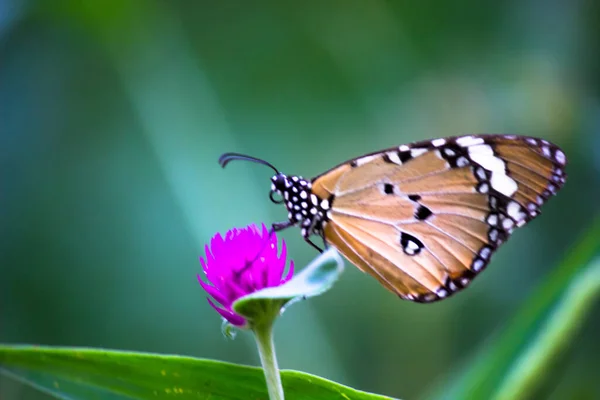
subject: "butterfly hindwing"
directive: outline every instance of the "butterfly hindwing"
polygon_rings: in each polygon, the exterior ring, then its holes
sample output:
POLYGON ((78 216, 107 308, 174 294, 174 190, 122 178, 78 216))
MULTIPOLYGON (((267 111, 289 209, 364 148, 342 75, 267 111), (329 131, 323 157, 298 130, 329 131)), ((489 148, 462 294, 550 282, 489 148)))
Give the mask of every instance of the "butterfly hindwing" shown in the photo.
POLYGON ((362 270, 372 275, 391 291, 406 299, 421 302, 440 300, 466 286, 488 263, 492 254, 510 235, 515 227, 522 226, 537 216, 541 205, 561 188, 565 181, 566 156, 558 147, 544 140, 529 137, 496 135, 470 135, 414 143, 370 154, 348 161, 313 179, 311 190, 317 197, 331 201, 323 233, 326 242, 334 246, 362 270))

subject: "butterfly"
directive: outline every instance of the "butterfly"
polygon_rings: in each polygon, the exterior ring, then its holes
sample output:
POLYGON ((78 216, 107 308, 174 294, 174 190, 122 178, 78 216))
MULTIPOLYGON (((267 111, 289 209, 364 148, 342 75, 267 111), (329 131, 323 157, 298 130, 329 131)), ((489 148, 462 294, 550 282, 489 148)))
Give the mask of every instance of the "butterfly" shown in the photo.
POLYGON ((344 162, 311 179, 281 173, 271 164, 261 159, 237 153, 224 153, 219 160, 223 168, 232 160, 245 160, 267 165, 276 172, 271 181, 270 200, 276 203, 283 203, 288 211, 288 221, 272 224, 273 232, 299 225, 303 238, 315 248, 323 251, 310 240, 313 235, 320 236, 325 244, 333 246, 358 268, 374 277, 386 288, 403 299, 423 303, 439 301, 465 288, 489 263, 492 255, 509 237, 516 227, 521 227, 539 215, 541 206, 561 189, 566 179, 565 167, 567 163, 565 153, 557 146, 543 139, 513 135, 467 135, 415 142, 364 155, 344 162))

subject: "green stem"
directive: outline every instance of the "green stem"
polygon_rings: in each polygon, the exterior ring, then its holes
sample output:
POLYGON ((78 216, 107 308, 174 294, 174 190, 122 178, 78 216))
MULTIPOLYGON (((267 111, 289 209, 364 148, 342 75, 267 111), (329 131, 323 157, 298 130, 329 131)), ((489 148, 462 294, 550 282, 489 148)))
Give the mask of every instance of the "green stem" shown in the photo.
POLYGON ((270 400, 284 400, 284 394, 276 357, 272 331, 273 329, 273 324, 272 323, 263 324, 253 327, 253 331, 255 335, 261 362, 264 372, 270 400))
POLYGON ((496 395, 495 400, 513 399, 525 397, 532 392, 541 381, 556 355, 568 345, 587 314, 592 307, 596 298, 600 296, 600 259, 595 259, 588 268, 580 273, 569 286, 564 295, 562 300, 539 330, 539 334, 533 340, 525 352, 515 361, 514 366, 508 374, 496 395))

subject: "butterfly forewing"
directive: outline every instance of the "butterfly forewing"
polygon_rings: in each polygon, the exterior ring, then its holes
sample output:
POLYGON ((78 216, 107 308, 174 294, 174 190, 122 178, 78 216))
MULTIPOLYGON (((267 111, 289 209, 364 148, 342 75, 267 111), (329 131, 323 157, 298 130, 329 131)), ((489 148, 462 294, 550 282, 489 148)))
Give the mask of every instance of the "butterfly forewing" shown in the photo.
POLYGON ((421 302, 429 302, 441 299, 465 287, 488 263, 492 254, 509 236, 515 227, 522 226, 539 214, 539 207, 564 184, 566 159, 564 153, 556 146, 544 140, 520 136, 473 135, 420 142, 389 149, 350 160, 313 179, 311 192, 322 199, 331 199, 331 204, 323 233, 326 242, 334 246, 363 271, 372 275, 391 291, 406 299, 421 302))

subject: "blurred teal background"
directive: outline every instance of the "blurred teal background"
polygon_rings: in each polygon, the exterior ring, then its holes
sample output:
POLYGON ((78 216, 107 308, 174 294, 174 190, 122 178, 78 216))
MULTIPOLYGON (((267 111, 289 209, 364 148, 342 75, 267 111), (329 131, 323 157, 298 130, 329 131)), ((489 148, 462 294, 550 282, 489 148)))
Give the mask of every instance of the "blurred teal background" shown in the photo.
MULTIPOLYGON (((85 346, 182 354, 256 365, 259 360, 250 335, 241 333, 233 342, 222 338, 218 314, 211 310, 196 279, 203 247, 215 232, 256 222, 285 220, 285 210, 268 202, 270 170, 241 162, 220 170, 216 159, 225 151, 238 151, 265 158, 287 173, 311 177, 350 157, 406 142, 467 133, 516 133, 543 137, 563 147, 570 161, 566 188, 544 207, 542 216, 521 230, 498 252, 489 268, 466 291, 446 301, 425 306, 400 300, 349 264, 341 281, 326 295, 294 306, 277 322, 276 333, 280 367, 310 372, 360 389, 410 399, 423 397, 459 373, 476 353, 487 346, 570 249, 600 209, 600 3, 591 0, 418 2, 412 1, 228 2, 132 0, 82 1, 0 1, 0 342, 85 346)), ((567 353, 557 363, 542 398, 599 398, 600 310, 598 306, 567 353)), ((316 255, 295 229, 282 233, 298 266, 304 266, 316 255)), ((34 398, 33 390, 0 381, 0 397, 10 399, 34 398)))

